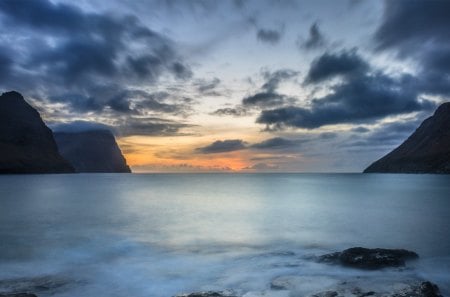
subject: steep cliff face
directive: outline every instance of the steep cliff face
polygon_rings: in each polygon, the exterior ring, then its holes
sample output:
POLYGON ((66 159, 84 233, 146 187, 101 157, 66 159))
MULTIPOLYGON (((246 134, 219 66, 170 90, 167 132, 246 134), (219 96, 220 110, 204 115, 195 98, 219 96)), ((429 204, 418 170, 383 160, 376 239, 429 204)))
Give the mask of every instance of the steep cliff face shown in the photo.
POLYGON ((75 168, 76 172, 106 172, 127 173, 131 172, 121 151, 117 144, 113 135, 110 131, 104 130, 95 130, 91 131, 71 132, 55 132, 54 135, 61 155, 71 163, 75 168))
POLYGON ((443 173, 450 174, 450 101, 441 105, 436 111, 433 116, 425 120, 415 132, 403 143, 397 148, 365 169, 364 173, 443 173))
POLYGON ((17 92, 7 92, 0 95, 0 173, 67 173, 74 172, 73 167, 59 154, 51 131, 42 120, 38 112, 25 101, 21 94, 17 92))

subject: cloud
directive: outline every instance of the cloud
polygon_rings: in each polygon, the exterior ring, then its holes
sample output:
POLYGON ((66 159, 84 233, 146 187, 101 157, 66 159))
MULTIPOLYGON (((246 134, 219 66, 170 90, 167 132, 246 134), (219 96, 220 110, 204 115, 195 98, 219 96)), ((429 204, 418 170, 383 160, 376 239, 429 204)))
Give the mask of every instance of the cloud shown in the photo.
POLYGON ((203 166, 195 165, 188 163, 171 164, 169 165, 165 164, 161 164, 155 163, 157 164, 152 164, 136 165, 132 167, 134 172, 174 172, 178 173, 183 172, 188 173, 209 172, 207 173, 220 172, 229 172, 233 170, 229 167, 225 166, 203 166))
POLYGON ((238 106, 239 107, 233 108, 224 108, 218 109, 211 113, 211 115, 224 116, 230 116, 239 117, 248 115, 249 113, 246 109, 238 106))
POLYGON ((356 127, 351 130, 352 132, 361 133, 366 133, 370 131, 371 130, 367 128, 362 126, 357 126, 359 127, 356 127))
POLYGON ((359 56, 356 49, 344 50, 338 53, 325 53, 313 61, 307 74, 305 79, 305 83, 318 83, 337 76, 349 77, 351 76, 362 75, 368 71, 369 67, 368 63, 359 56))
POLYGON ((282 31, 280 31, 272 29, 264 29, 260 28, 262 29, 258 29, 257 34, 257 39, 261 41, 262 42, 267 43, 273 45, 277 44, 280 40, 282 36, 282 31))
POLYGON ((97 86, 87 87, 90 91, 85 95, 74 93, 68 93, 60 95, 51 95, 48 99, 52 102, 66 103, 72 112, 86 112, 93 111, 100 112, 108 110, 118 114, 132 116, 148 114, 150 112, 164 114, 186 114, 190 112, 192 103, 188 100, 181 98, 174 98, 176 102, 172 103, 165 102, 169 97, 175 97, 166 92, 157 92, 151 93, 138 89, 122 89, 121 86, 113 85, 108 86, 97 86))
POLYGON ((263 76, 266 82, 263 84, 258 92, 252 95, 245 97, 242 101, 243 106, 248 107, 268 107, 272 106, 281 105, 288 101, 292 101, 296 100, 291 97, 278 93, 277 90, 280 84, 285 81, 289 80, 296 77, 299 73, 296 71, 289 69, 281 69, 274 72, 267 71, 263 72, 263 76))
POLYGON ((102 130, 113 131, 114 129, 113 127, 100 123, 95 122, 83 121, 72 121, 74 122, 53 124, 49 125, 53 132, 62 132, 73 133, 91 131, 102 130))
POLYGON ((8 77, 8 73, 10 73, 13 62, 9 54, 6 50, 1 47, 0 48, 0 81, 3 81, 7 79, 8 77))
POLYGON ((244 141, 239 139, 235 139, 231 140, 225 140, 221 141, 221 140, 216 141, 209 145, 204 147, 200 147, 196 149, 197 152, 205 154, 223 153, 245 149, 247 147, 244 141))
POLYGON ((285 100, 290 97, 274 92, 262 92, 246 97, 242 100, 243 105, 246 106, 256 106, 265 107, 269 106, 282 105, 285 101, 285 100))
MULTIPOLYGON (((123 106, 118 105, 115 109, 117 111, 127 112, 135 114, 147 114, 149 111, 169 114, 183 114, 191 111, 191 104, 189 100, 182 100, 178 99, 176 103, 169 103, 165 102, 171 95, 166 92, 157 92, 151 93, 140 90, 125 90, 113 97, 111 100, 116 101, 122 104, 127 104, 123 106)), ((109 101, 109 105, 114 109, 113 102, 109 101)))
POLYGON ((436 104, 420 97, 421 91, 416 77, 406 74, 399 75, 394 78, 374 69, 358 55, 356 49, 344 50, 338 53, 325 53, 312 62, 305 81, 306 84, 319 82, 339 75, 343 80, 336 83, 330 87, 330 93, 323 96, 311 99, 308 108, 290 105, 269 110, 263 110, 257 119, 257 123, 266 124, 266 129, 270 130, 288 127, 312 129, 327 125, 350 123, 351 124, 371 122, 385 117, 433 109, 436 104))
POLYGON ((309 50, 314 49, 320 48, 326 45, 326 41, 318 26, 317 22, 315 22, 310 27, 308 39, 304 40, 298 39, 297 43, 300 48, 309 50))
POLYGON ((116 120, 113 125, 117 135, 122 137, 129 136, 137 135, 150 136, 171 136, 188 135, 185 133, 181 133, 180 130, 184 128, 191 127, 191 125, 186 124, 170 120, 152 117, 142 117, 138 118, 127 118, 116 120))
POLYGON ((0 0, 0 34, 9 41, 4 50, 0 50, 1 70, 7 66, 6 72, 1 71, 2 78, 0 86, 9 89, 16 88, 27 94, 39 95, 35 97, 66 104, 73 112, 112 111, 120 113, 134 113, 129 98, 121 94, 130 92, 130 85, 134 89, 141 89, 158 81, 160 77, 167 74, 174 79, 184 80, 192 77, 192 70, 180 55, 174 42, 167 37, 148 28, 133 15, 115 15, 104 12, 99 13, 85 11, 71 4, 56 3, 45 0, 28 1, 24 0, 0 0))
POLYGON ((56 123, 48 125, 55 132, 66 132, 71 133, 98 130, 106 130, 110 131, 120 137, 137 135, 156 136, 169 136, 186 135, 179 132, 181 128, 191 127, 189 125, 180 123, 173 121, 157 118, 142 118, 138 119, 130 118, 126 118, 115 121, 113 124, 106 124, 97 122, 83 121, 76 121, 64 123, 56 123))
POLYGON ((250 170, 265 171, 279 169, 279 166, 274 164, 262 163, 257 163, 253 165, 248 167, 242 168, 242 170, 250 170))
POLYGON ((379 49, 396 48, 406 53, 419 51, 433 43, 450 43, 449 39, 450 15, 450 2, 446 1, 429 1, 413 0, 411 1, 385 1, 384 13, 382 22, 376 31, 375 38, 379 49))
MULTIPOLYGON (((371 131, 366 131, 362 133, 364 134, 359 133, 351 138, 346 142, 342 144, 343 147, 362 148, 388 147, 390 148, 396 146, 400 144, 410 136, 420 124, 420 119, 415 119, 410 121, 403 121, 388 123, 382 125, 378 127, 371 131)), ((359 132, 358 130, 353 132, 359 132)))
POLYGON ((276 138, 272 138, 262 141, 262 142, 251 145, 251 148, 265 150, 289 148, 290 147, 297 146, 301 143, 300 142, 279 137, 274 137, 276 138))
POLYGON ((450 95, 450 76, 447 75, 450 71, 450 37, 448 28, 450 27, 450 2, 446 1, 386 1, 384 10, 383 19, 374 36, 377 51, 384 51, 388 50, 396 52, 399 59, 411 59, 411 63, 417 63, 418 68, 417 79, 418 86, 422 92, 437 95, 450 95))
POLYGON ((216 77, 211 80, 207 80, 201 79, 196 81, 194 84, 196 86, 197 90, 200 94, 205 95, 213 96, 220 95, 216 90, 216 88, 220 85, 221 81, 221 80, 216 77))
POLYGON ((263 72, 263 75, 266 80, 266 81, 261 88, 269 92, 274 92, 283 81, 291 79, 295 77, 299 74, 299 73, 300 72, 289 69, 281 69, 274 72, 267 71, 263 72))
POLYGON ((433 109, 435 105, 433 102, 418 98, 417 90, 410 86, 409 77, 403 77, 395 79, 379 73, 378 74, 368 75, 353 78, 347 82, 333 86, 332 93, 319 98, 312 99, 310 108, 290 106, 269 110, 264 110, 257 119, 257 123, 266 124, 269 129, 280 129, 284 127, 291 127, 312 129, 327 125, 347 123, 360 123, 369 122, 389 116, 433 109))

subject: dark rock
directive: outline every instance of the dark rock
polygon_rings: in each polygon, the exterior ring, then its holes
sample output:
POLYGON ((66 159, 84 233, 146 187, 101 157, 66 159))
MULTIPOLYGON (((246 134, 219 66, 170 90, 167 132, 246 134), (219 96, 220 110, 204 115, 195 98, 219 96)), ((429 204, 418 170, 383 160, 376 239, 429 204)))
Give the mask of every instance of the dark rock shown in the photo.
POLYGON ((71 282, 71 280, 58 276, 47 275, 49 276, 44 276, 28 278, 17 278, 0 280, 0 294, 6 294, 6 296, 16 296, 13 294, 23 294, 23 292, 32 292, 35 294, 57 295, 67 287, 71 282))
POLYGON ((410 137, 398 147, 388 154, 372 164, 364 170, 364 173, 441 173, 450 174, 450 101, 441 105, 436 111, 433 116, 426 119, 410 137))
POLYGON ((176 295, 175 297, 236 297, 238 296, 231 294, 233 293, 222 292, 209 291, 205 292, 198 292, 187 294, 176 295))
POLYGON ((358 295, 359 297, 363 297, 372 296, 376 294, 374 291, 368 291, 370 292, 365 292, 358 295))
POLYGON ((325 291, 323 292, 316 293, 312 295, 310 296, 312 297, 334 297, 338 296, 338 292, 334 291, 325 291))
POLYGON ((104 172, 127 173, 131 172, 121 151, 117 144, 113 135, 109 130, 94 130, 92 131, 70 132, 55 132, 54 135, 61 155, 71 163, 77 172, 104 172))
POLYGON ((438 286, 428 281, 424 282, 423 282, 419 285, 415 286, 411 286, 399 292, 395 292, 395 293, 390 295, 390 297, 442 297, 439 290, 438 286))
POLYGON ((442 297, 440 293, 439 289, 437 285, 432 283, 428 281, 421 283, 420 290, 421 294, 425 297, 442 297))
POLYGON ((0 297, 36 297, 38 296, 30 293, 17 293, 15 294, 5 294, 7 295, 0 294, 0 297))
POLYGON ((38 112, 25 101, 21 94, 14 92, 3 93, 0 97, 0 174, 23 173, 69 173, 74 172, 73 168, 58 152, 56 144, 51 130, 45 125, 38 112))
POLYGON ((414 259, 418 258, 418 255, 414 252, 402 249, 382 249, 378 248, 374 249, 370 249, 359 247, 354 247, 343 251, 324 255, 319 257, 319 261, 328 263, 339 264, 351 267, 365 269, 377 269, 387 267, 397 267, 405 265, 405 260, 414 259))

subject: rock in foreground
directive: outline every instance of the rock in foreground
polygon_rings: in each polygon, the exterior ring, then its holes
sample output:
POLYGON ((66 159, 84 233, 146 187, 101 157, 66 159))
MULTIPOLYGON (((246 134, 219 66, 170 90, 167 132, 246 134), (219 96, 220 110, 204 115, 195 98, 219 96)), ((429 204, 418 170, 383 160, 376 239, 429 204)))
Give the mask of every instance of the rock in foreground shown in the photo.
POLYGON ((237 296, 230 292, 222 292, 209 291, 205 292, 198 292, 187 294, 183 294, 177 295, 174 297, 237 297, 237 296))
POLYGON ((346 266, 363 269, 378 269, 388 267, 397 267, 404 266, 406 260, 417 259, 419 256, 414 252, 402 249, 383 249, 379 248, 371 249, 359 247, 353 247, 355 248, 350 248, 343 251, 324 255, 319 257, 319 260, 323 262, 335 264, 340 264, 346 266))
POLYGON ((404 284, 403 283, 404 287, 400 289, 394 290, 390 292, 385 292, 367 291, 362 288, 358 287, 349 288, 325 291, 316 293, 308 296, 311 297, 346 297, 350 296, 355 297, 370 297, 368 296, 378 297, 382 296, 383 297, 443 297, 440 293, 439 288, 434 284, 428 281, 424 281, 426 282, 407 284, 409 285, 404 284))
POLYGON ((450 101, 441 105, 436 111, 433 116, 426 119, 414 133, 404 142, 401 145, 385 156, 372 164, 364 170, 364 173, 441 173, 450 174, 450 101))
POLYGON ((19 293, 15 294, 5 294, 7 295, 0 294, 0 297, 37 297, 36 295, 28 293, 19 293))
POLYGON ((29 293, 19 293, 15 294, 5 294, 7 295, 0 294, 0 297, 37 297, 36 295, 29 293))
POLYGON ((131 172, 121 151, 117 144, 113 135, 109 130, 93 130, 92 131, 70 132, 55 132, 54 135, 61 155, 71 163, 77 172, 129 173, 131 172))
POLYGON ((237 294, 222 292, 202 292, 187 294, 176 295, 175 297, 273 297, 290 297, 294 296, 317 297, 415 297, 442 297, 438 287, 434 284, 428 281, 408 279, 402 280, 362 278, 352 278, 332 284, 328 283, 323 283, 322 287, 319 286, 322 277, 315 281, 313 277, 292 276, 285 275, 274 279, 271 283, 278 282, 282 277, 287 287, 270 288, 270 290, 258 291, 253 291, 242 294, 237 294), (311 282, 316 284, 311 286, 311 282))
POLYGON ((51 130, 45 125, 38 112, 25 101, 21 94, 14 92, 7 92, 0 95, 0 173, 4 174, 19 173, 69 173, 74 172, 73 168, 59 153, 51 130))

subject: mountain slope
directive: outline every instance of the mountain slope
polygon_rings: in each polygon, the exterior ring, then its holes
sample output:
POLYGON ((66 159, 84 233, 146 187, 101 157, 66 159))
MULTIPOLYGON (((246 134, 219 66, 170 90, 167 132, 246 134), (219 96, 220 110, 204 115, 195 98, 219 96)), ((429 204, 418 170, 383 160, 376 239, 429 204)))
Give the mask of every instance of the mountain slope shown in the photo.
POLYGON ((38 112, 25 101, 21 94, 14 92, 3 93, 0 97, 0 173, 67 173, 74 172, 73 168, 58 152, 56 144, 53 137, 52 131, 45 125, 38 112))
POLYGON ((68 132, 55 132, 54 135, 61 155, 72 164, 77 172, 118 172, 127 173, 131 172, 118 146, 112 133, 106 130, 90 130, 92 131, 68 132))
POLYGON ((450 174, 450 101, 438 107, 434 115, 425 120, 413 134, 404 142, 401 145, 385 156, 372 164, 363 171, 366 173, 443 173, 450 174))

